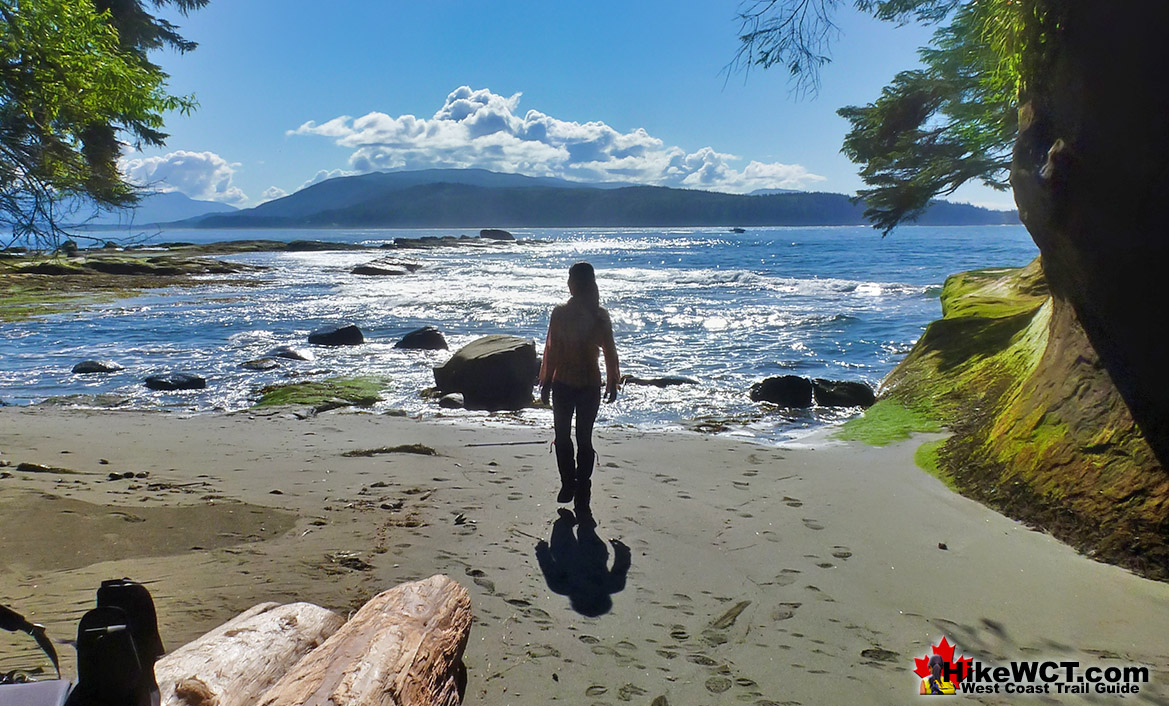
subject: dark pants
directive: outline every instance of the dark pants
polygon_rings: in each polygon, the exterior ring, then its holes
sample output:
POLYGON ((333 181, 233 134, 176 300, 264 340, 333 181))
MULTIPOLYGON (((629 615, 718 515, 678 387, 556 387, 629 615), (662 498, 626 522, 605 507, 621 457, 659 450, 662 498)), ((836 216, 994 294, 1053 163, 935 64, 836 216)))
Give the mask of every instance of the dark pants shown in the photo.
POLYGON ((595 457, 591 439, 593 428, 600 404, 601 394, 600 386, 576 387, 559 382, 552 382, 551 395, 554 420, 556 457, 561 479, 565 482, 574 480, 586 485, 591 478, 595 457), (575 458, 571 434, 573 413, 576 417, 576 438, 577 446, 575 458))

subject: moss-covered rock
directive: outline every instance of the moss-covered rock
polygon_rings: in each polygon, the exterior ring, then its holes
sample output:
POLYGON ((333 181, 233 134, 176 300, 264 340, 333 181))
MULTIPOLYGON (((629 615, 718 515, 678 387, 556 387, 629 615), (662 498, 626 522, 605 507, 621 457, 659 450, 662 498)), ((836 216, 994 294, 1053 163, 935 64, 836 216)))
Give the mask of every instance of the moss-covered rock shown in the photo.
POLYGON ((390 381, 385 377, 355 377, 353 378, 332 378, 320 381, 304 382, 264 387, 259 391, 261 397, 254 407, 267 407, 285 405, 293 405, 317 408, 334 408, 340 406, 369 406, 381 400, 380 392, 390 381))
POLYGON ((1068 304, 1047 295, 1039 260, 1023 269, 970 272, 949 278, 942 291, 943 319, 931 323, 912 351, 883 383, 882 400, 869 414, 878 413, 892 401, 923 419, 936 420, 954 432, 948 440, 919 454, 919 462, 963 492, 1020 519, 1042 527, 1087 552, 1158 579, 1169 579, 1169 481, 1068 304))

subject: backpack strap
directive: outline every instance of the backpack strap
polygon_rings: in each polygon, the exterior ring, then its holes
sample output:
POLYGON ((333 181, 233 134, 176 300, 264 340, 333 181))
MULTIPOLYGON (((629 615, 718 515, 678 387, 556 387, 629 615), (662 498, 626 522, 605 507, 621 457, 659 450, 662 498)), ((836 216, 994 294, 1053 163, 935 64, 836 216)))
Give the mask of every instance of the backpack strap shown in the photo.
POLYGON ((10 632, 24 632, 34 638, 38 645, 51 661, 56 671, 59 680, 61 677, 59 660, 56 650, 46 633, 46 628, 42 625, 31 623, 21 615, 6 606, 0 604, 0 628, 10 632))

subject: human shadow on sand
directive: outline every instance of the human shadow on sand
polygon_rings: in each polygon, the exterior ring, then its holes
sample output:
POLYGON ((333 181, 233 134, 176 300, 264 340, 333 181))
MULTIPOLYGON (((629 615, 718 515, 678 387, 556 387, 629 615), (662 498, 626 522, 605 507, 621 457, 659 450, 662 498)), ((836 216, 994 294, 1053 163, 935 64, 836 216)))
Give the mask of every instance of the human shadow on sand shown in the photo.
POLYGON ((611 540, 614 556, 612 568, 608 566, 609 551, 607 544, 596 535, 596 524, 587 508, 579 509, 577 515, 564 508, 558 510, 559 517, 554 523, 549 541, 540 540, 535 547, 536 557, 549 588, 556 593, 567 596, 574 611, 589 617, 599 616, 611 611, 613 604, 611 596, 625 589, 626 575, 631 565, 631 550, 619 540, 611 540))

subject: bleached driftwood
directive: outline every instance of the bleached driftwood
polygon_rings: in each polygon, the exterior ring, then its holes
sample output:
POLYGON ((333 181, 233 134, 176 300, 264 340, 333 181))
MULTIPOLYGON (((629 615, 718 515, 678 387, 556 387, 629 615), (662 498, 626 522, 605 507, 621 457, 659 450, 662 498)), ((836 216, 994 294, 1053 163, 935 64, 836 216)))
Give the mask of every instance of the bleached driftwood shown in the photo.
POLYGON ((403 584, 371 599, 343 627, 302 660, 259 699, 260 706, 298 706, 306 704, 326 704, 334 706, 455 706, 460 702, 466 679, 462 661, 472 618, 469 593, 462 586, 441 574, 424 580, 403 584))
POLYGON ((307 654, 320 645, 344 624, 344 618, 331 611, 309 603, 278 604, 262 603, 248 610, 210 632, 165 656, 154 666, 163 706, 252 706, 261 695, 307 654))

